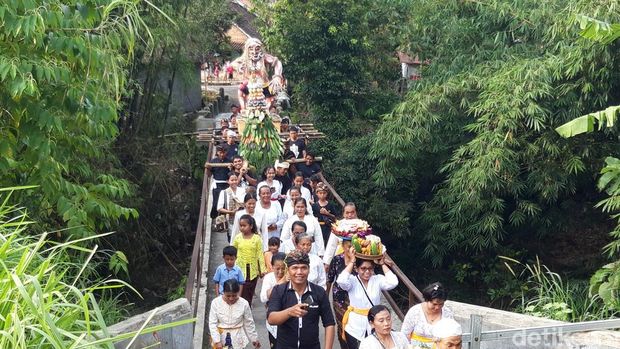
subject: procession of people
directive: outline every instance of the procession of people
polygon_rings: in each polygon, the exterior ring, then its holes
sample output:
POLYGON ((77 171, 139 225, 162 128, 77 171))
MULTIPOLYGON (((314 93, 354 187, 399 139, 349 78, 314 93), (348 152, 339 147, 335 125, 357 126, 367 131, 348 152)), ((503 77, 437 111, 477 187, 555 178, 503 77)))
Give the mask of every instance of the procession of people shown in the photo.
POLYGON ((262 171, 262 178, 255 178, 256 171, 239 155, 226 160, 223 147, 212 161, 232 161, 226 178, 213 171, 213 191, 219 193, 214 209, 223 222, 229 222, 222 230, 230 244, 222 250, 223 262, 213 274, 215 298, 211 305, 209 324, 214 348, 243 348, 249 344, 257 348, 262 344, 256 334, 256 326, 266 326, 270 348, 332 348, 336 339, 342 349, 389 349, 460 348, 460 328, 453 318, 453 314, 444 304, 448 297, 446 288, 438 281, 421 290, 425 301, 409 309, 400 329, 392 329, 392 314, 380 301, 381 291, 394 289, 399 281, 390 268, 393 262, 385 257, 385 247, 380 244, 381 254, 365 255, 358 252, 352 241, 359 247, 374 236, 368 222, 359 219, 356 205, 351 202, 345 204, 341 213, 331 201, 327 185, 321 182, 311 186, 308 178, 295 182, 297 169, 294 163, 282 159, 262 171), (265 324, 254 324, 251 308, 261 306, 266 307, 267 317, 265 324), (319 325, 324 327, 324 338, 319 337, 319 325), (261 301, 252 302, 255 294, 261 301), (258 188, 250 184, 258 182, 258 188))
POLYGON ((211 177, 213 205, 210 212, 215 224, 211 232, 227 234, 228 245, 222 249, 223 262, 212 276, 214 295, 209 314, 209 328, 213 348, 239 349, 251 345, 257 349, 262 345, 256 330, 256 326, 266 326, 270 348, 285 349, 332 349, 337 339, 341 349, 388 349, 461 348, 460 327, 453 319, 453 313, 443 305, 448 297, 445 287, 437 281, 423 290, 424 301, 409 310, 399 331, 393 330, 390 310, 381 303, 381 292, 391 290, 398 286, 399 280, 391 269, 393 262, 385 256, 386 247, 368 222, 359 218, 356 205, 351 202, 344 205, 342 212, 331 202, 329 186, 321 181, 321 168, 314 154, 307 149, 306 139, 300 135, 300 129, 288 123, 282 123, 289 136, 284 145, 281 158, 256 168, 261 158, 254 163, 242 156, 249 137, 238 129, 244 143, 239 144, 235 127, 253 117, 260 127, 272 127, 271 122, 264 126, 263 120, 275 119, 275 96, 282 91, 285 81, 279 59, 264 52, 260 40, 248 39, 243 56, 225 67, 237 67, 241 78, 249 77, 238 88, 239 105, 233 111, 234 120, 222 120, 216 133, 222 136, 214 157, 206 163, 211 177), (251 307, 266 307, 266 323, 255 324, 251 307), (274 71, 273 77, 268 75, 267 67, 274 71), (319 325, 325 328, 320 338, 319 325), (253 302, 255 294, 261 302, 253 302))

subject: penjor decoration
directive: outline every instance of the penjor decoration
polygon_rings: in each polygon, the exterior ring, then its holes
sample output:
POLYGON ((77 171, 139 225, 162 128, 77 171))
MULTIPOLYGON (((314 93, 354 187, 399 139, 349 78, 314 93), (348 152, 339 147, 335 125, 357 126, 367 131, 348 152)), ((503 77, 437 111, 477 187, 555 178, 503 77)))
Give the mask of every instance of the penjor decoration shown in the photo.
POLYGON ((243 54, 233 64, 244 79, 239 88, 238 94, 241 110, 241 116, 238 120, 239 131, 241 135, 239 152, 249 163, 261 169, 275 162, 282 154, 283 146, 276 123, 279 125, 280 120, 278 116, 270 114, 269 110, 276 96, 283 91, 282 65, 278 58, 264 52, 261 41, 255 38, 251 38, 246 41, 243 54), (273 70, 273 76, 269 77, 269 70, 273 70))

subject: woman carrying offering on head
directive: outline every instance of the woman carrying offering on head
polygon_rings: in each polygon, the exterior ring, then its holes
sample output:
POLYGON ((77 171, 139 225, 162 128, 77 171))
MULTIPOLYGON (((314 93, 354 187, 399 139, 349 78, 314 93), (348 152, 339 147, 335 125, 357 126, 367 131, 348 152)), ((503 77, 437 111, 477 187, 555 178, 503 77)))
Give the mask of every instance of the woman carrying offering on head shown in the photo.
POLYGON ((362 340, 358 349, 403 349, 408 347, 408 341, 405 335, 401 332, 392 331, 392 321, 391 314, 386 306, 380 304, 374 306, 370 309, 367 317, 371 328, 371 335, 362 340))
POLYGON ((433 327, 437 322, 443 318, 453 318, 452 311, 444 305, 448 295, 446 290, 441 283, 436 282, 429 285, 421 291, 425 301, 410 308, 405 317, 402 324, 401 331, 410 339, 410 343, 415 347, 424 348, 432 348, 433 342, 433 327))
POLYGON ((391 260, 387 260, 382 255, 378 263, 381 264, 384 275, 375 275, 374 271, 376 263, 372 260, 356 258, 355 252, 355 248, 351 247, 345 254, 345 260, 346 266, 337 279, 338 286, 348 292, 350 305, 344 315, 342 321, 344 329, 344 334, 339 334, 345 337, 349 349, 358 349, 361 340, 372 333, 367 317, 371 308, 376 305, 380 304, 380 299, 381 291, 394 289, 398 284, 398 280, 396 276, 389 268, 387 264, 392 264, 391 260), (352 275, 354 268, 358 275, 352 275))

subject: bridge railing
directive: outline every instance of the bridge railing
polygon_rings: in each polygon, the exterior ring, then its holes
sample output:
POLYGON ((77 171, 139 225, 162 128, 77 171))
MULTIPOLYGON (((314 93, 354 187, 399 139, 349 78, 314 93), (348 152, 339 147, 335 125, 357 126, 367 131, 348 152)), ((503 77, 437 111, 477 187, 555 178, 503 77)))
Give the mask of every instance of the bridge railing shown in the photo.
MULTIPOLYGON (((412 306, 423 301, 423 297, 421 292, 401 269, 394 262, 390 269, 392 270, 399 280, 399 285, 405 288, 406 296, 396 291, 383 291, 384 296, 401 321, 404 319, 406 311, 412 306), (404 306, 406 309, 402 310, 404 306)), ((321 172, 319 176, 330 192, 333 198, 344 208, 345 202, 321 172)), ((385 255, 387 259, 393 261, 386 251, 385 255)))
MULTIPOLYGON (((203 182, 201 190, 201 198, 199 216, 198 220, 190 265, 190 270, 187 279, 185 291, 185 298, 189 301, 192 306, 193 312, 193 316, 196 316, 198 308, 199 290, 200 289, 203 265, 204 253, 203 243, 206 235, 206 218, 209 213, 208 207, 209 198, 211 194, 210 185, 210 174, 205 166, 204 173, 203 182)), ((212 159, 214 148, 214 143, 210 141, 209 145, 207 159, 212 159)))
MULTIPOLYGON (((483 331, 482 326, 483 316, 476 314, 471 314, 469 333, 463 334, 463 343, 468 344, 469 349, 480 349, 482 342, 496 342, 488 344, 484 347, 520 348, 524 346, 514 345, 518 339, 528 338, 542 338, 564 336, 576 332, 593 331, 620 328, 620 319, 605 320, 576 323, 566 323, 546 326, 524 327, 511 329, 483 331), (505 343, 509 339, 514 343, 505 343), (500 341, 502 345, 495 345, 500 341)), ((384 296, 402 322, 406 312, 410 307, 423 301, 423 295, 397 264, 393 263, 391 269, 399 279, 399 287, 391 291, 383 291, 384 296), (404 289, 405 293, 398 291, 404 289)), ((330 183, 326 179, 323 174, 319 173, 321 179, 337 202, 344 208, 345 202, 330 183)), ((570 339, 562 338, 551 338, 556 341, 560 340, 570 343, 570 339)), ((529 346, 533 348, 547 348, 546 344, 541 346, 529 346)), ((601 345, 594 348, 612 348, 613 347, 601 345)), ((613 348, 620 348, 620 345, 614 345, 613 348)), ((585 347, 579 344, 579 348, 585 347)), ((385 256, 390 259, 389 254, 385 256)), ((613 342, 613 339, 608 341, 613 342)))

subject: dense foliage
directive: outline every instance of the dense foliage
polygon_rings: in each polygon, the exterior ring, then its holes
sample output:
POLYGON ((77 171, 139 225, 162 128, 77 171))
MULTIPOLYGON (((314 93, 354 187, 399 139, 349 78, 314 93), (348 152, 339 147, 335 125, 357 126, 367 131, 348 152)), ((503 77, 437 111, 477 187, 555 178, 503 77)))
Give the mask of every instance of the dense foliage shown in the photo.
MULTIPOLYGON (((92 248, 81 247, 87 239, 54 243, 47 232, 39 235, 26 233, 33 226, 22 208, 8 204, 9 198, 15 189, 28 189, 26 188, 0 189, 0 257, 2 264, 0 271, 0 290, 3 295, 0 308, 0 320, 3 330, 0 340, 0 347, 17 349, 28 348, 114 348, 113 343, 122 338, 110 336, 97 294, 106 289, 122 287, 123 283, 117 280, 98 281, 90 279, 89 272, 92 270, 88 260, 98 251, 96 245, 92 248), (70 263, 76 253, 83 255, 83 263, 70 263)), ((123 338, 132 338, 134 333, 126 333, 123 338)), ((160 330, 162 326, 144 331, 149 332, 160 330)))
POLYGON ((315 0, 307 1, 285 0, 257 9, 265 23, 261 31, 269 50, 273 51, 283 62, 285 76, 292 87, 295 110, 293 121, 314 122, 317 127, 328 136, 325 140, 311 144, 311 150, 324 157, 323 167, 327 177, 346 200, 355 201, 368 219, 372 220, 375 228, 400 232, 408 226, 407 205, 390 203, 398 193, 378 189, 371 179, 375 164, 367 156, 372 133, 379 123, 379 116, 391 109, 397 99, 397 90, 400 68, 396 54, 401 32, 401 26, 408 11, 409 1, 391 1, 315 0))
POLYGON ((591 42, 579 37, 576 14, 616 18, 620 15, 614 1, 591 2, 587 1, 527 1, 441 2, 420 0, 415 2, 409 29, 416 39, 409 42, 409 49, 431 62, 423 70, 423 79, 409 92, 404 101, 385 117, 372 148, 372 154, 378 161, 376 180, 381 186, 392 187, 404 180, 416 180, 419 187, 434 187, 426 197, 408 197, 424 202, 415 218, 415 236, 425 241, 425 255, 438 264, 452 252, 479 251, 489 254, 506 241, 522 241, 558 231, 566 220, 567 206, 592 206, 594 188, 593 173, 597 172, 604 154, 617 153, 617 140, 600 135, 586 143, 561 139, 554 131, 555 127, 586 112, 603 108, 618 101, 618 59, 613 47, 594 46, 591 42), (429 171, 439 174, 429 178, 425 177, 429 171))
POLYGON ((347 137, 351 135, 349 120, 362 117, 375 118, 377 113, 373 108, 385 108, 386 102, 375 104, 383 98, 391 98, 390 84, 397 79, 398 69, 395 53, 399 20, 403 6, 386 1, 316 0, 308 1, 284 0, 262 9, 261 14, 265 22, 262 32, 266 43, 283 61, 286 77, 294 86, 296 102, 307 108, 313 115, 315 121, 334 137, 347 137))
MULTIPOLYGON (((590 294, 599 297, 612 309, 620 309, 620 256, 620 209, 620 160, 613 157, 607 157, 598 182, 598 188, 609 196, 595 205, 601 207, 604 212, 612 213, 612 218, 618 219, 618 223, 609 235, 614 240, 605 246, 604 251, 607 256, 614 261, 605 265, 594 274, 590 281, 590 294)), ((603 110, 584 115, 570 121, 556 128, 557 132, 564 137, 571 137, 582 134, 592 132, 596 129, 617 134, 616 122, 620 111, 620 106, 610 106, 603 110)), ((578 16, 582 29, 581 36, 603 44, 610 44, 620 38, 620 24, 612 24, 584 16, 578 16)))
MULTIPOLYGON (((181 116, 180 102, 172 103, 172 90, 181 84, 193 85, 199 92, 198 65, 217 51, 226 51, 225 33, 231 19, 224 0, 151 1, 129 0, 42 1, 25 0, 0 3, 0 156, 0 186, 38 185, 14 194, 40 224, 32 228, 56 232, 49 237, 62 241, 72 236, 92 236, 103 231, 120 230, 119 234, 99 239, 106 252, 93 256, 95 268, 103 274, 113 273, 123 277, 154 264, 160 269, 161 260, 151 260, 152 256, 165 257, 171 264, 184 265, 194 224, 188 212, 198 212, 191 203, 200 202, 188 192, 199 192, 191 186, 195 173, 201 176, 202 170, 194 171, 200 157, 193 141, 186 138, 158 138, 162 133, 192 127, 191 119, 181 116)), ((157 286, 164 277, 176 285, 186 271, 182 270, 172 279, 160 272, 160 280, 152 281, 157 286)), ((114 303, 121 301, 110 291, 102 300, 121 313, 114 303)), ((80 263, 83 255, 75 253, 73 262, 80 263)), ((166 300, 164 293, 157 301, 166 300)))
POLYGON ((54 227, 66 224, 72 234, 85 235, 97 229, 108 229, 121 217, 137 216, 137 212, 122 205, 121 201, 131 194, 130 184, 109 170, 116 164, 109 151, 118 131, 116 126, 118 102, 127 80, 124 70, 136 44, 138 36, 144 28, 136 1, 89 0, 85 1, 35 1, 27 0, 0 3, 0 151, 0 186, 37 184, 41 189, 22 192, 23 201, 37 218, 54 227))
POLYGON ((214 54, 222 54, 230 51, 225 34, 230 25, 232 16, 224 0, 157 0, 151 2, 159 8, 145 7, 142 15, 152 34, 152 45, 142 45, 137 47, 135 57, 130 67, 131 83, 129 92, 125 99, 126 104, 119 123, 123 143, 129 143, 136 137, 144 138, 153 135, 159 135, 176 130, 174 116, 183 111, 180 107, 185 101, 173 99, 173 90, 184 90, 178 86, 189 87, 184 91, 199 90, 199 79, 198 68, 201 63, 215 59, 214 54))
POLYGON ((132 204, 141 215, 138 219, 123 223, 118 229, 119 233, 106 238, 105 248, 123 251, 129 263, 128 268, 131 282, 140 292, 145 299, 134 299, 145 307, 158 305, 167 301, 186 275, 193 244, 199 209, 202 178, 206 149, 200 149, 192 138, 186 136, 170 137, 161 135, 195 131, 194 115, 186 114, 186 100, 195 99, 200 90, 199 63, 215 60, 218 52, 220 60, 229 48, 225 36, 232 18, 225 0, 158 0, 153 2, 162 12, 146 6, 141 14, 153 38, 151 46, 137 45, 129 70, 131 81, 124 97, 118 125, 120 132, 113 149, 124 175, 136 186, 132 204))

